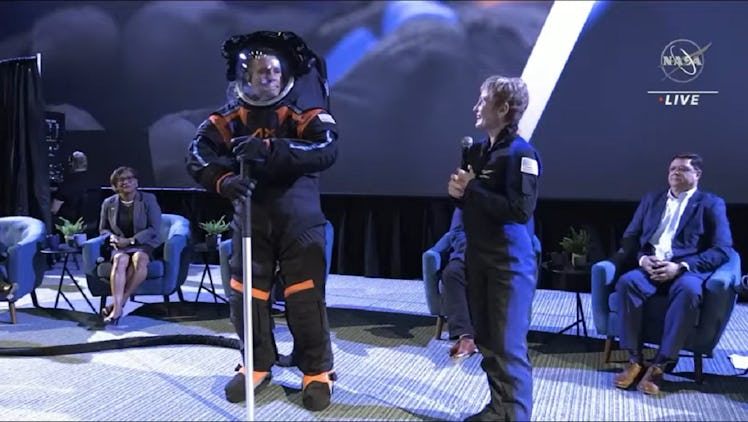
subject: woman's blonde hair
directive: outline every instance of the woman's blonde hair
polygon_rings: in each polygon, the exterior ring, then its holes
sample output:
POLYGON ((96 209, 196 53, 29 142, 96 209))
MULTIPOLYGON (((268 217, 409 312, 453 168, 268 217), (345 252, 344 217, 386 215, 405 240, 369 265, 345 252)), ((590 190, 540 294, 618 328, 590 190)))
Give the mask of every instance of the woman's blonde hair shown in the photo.
POLYGON ((508 104, 509 110, 507 114, 507 121, 511 124, 517 124, 522 117, 529 103, 529 93, 526 84, 522 79, 517 77, 511 78, 498 75, 494 75, 487 78, 481 85, 481 91, 485 91, 488 94, 490 103, 494 106, 498 107, 505 102, 508 104))

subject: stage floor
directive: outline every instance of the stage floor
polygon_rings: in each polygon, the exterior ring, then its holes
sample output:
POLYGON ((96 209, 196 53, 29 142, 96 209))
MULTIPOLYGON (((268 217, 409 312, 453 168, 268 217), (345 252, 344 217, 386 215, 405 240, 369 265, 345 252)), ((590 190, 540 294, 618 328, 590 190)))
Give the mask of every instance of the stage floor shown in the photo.
MULTIPOLYGON (((478 354, 457 366, 447 356, 451 341, 434 339, 434 318, 428 315, 422 281, 331 275, 326 289, 336 370, 339 376, 331 407, 315 414, 302 408, 300 394, 301 373, 295 368, 273 368, 273 381, 256 395, 256 420, 460 420, 482 408, 488 396, 478 354)), ((243 420, 246 416, 244 403, 231 405, 223 398, 223 386, 231 377, 241 355, 234 349, 211 346, 169 345, 54 356, 2 358, 4 372, 0 397, 0 420, 243 420)), ((552 334, 575 320, 574 293, 539 290, 535 297, 529 345, 534 371, 534 420, 748 420, 748 378, 737 375, 728 358, 731 353, 748 353, 748 306, 739 303, 713 358, 705 360, 706 383, 701 387, 692 382, 693 359, 681 359, 673 374, 667 375, 662 398, 646 397, 635 391, 622 391, 612 387, 614 373, 622 366, 623 352, 614 353, 612 365, 602 363, 603 338, 594 335, 589 294, 581 295, 590 337, 552 334)), ((0 347, 30 347, 179 334, 236 337, 227 318, 226 304, 214 304, 210 295, 201 292, 199 303, 175 304, 169 317, 159 297, 138 297, 152 304, 128 303, 119 327, 96 327, 96 318, 75 287, 67 282, 62 288, 77 310, 73 312, 62 299, 57 310, 53 308, 60 268, 54 268, 37 291, 42 308, 34 308, 28 295, 18 302, 18 324, 10 326, 6 305, 0 309, 0 347)), ((276 318, 275 338, 280 352, 289 353, 293 343, 283 318, 276 318)), ((194 300, 203 266, 193 265, 183 289, 188 302, 194 300)), ((211 268, 217 290, 221 291, 219 267, 211 268)), ((73 265, 73 272, 85 290, 85 281, 73 265)))

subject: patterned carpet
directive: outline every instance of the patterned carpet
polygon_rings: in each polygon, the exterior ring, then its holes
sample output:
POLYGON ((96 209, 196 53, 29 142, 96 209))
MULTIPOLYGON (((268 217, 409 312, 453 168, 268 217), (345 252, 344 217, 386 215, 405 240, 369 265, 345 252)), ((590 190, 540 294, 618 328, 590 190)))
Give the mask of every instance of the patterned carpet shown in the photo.
MULTIPOLYGON (((478 354, 457 367, 447 356, 450 341, 433 339, 434 320, 426 312, 420 280, 388 280, 332 275, 327 289, 336 370, 339 376, 331 407, 315 414, 302 408, 300 394, 301 373, 295 368, 273 368, 273 381, 256 395, 255 417, 259 420, 460 420, 481 409, 488 396, 478 354)), ((0 358, 4 367, 0 395, 0 420, 244 420, 246 405, 225 402, 223 389, 240 357, 238 351, 229 347, 198 345, 168 345, 53 356, 0 358)), ((534 420, 748 420, 748 377, 737 375, 727 356, 748 351, 748 305, 739 304, 713 359, 705 359, 706 383, 700 387, 692 381, 693 359, 681 359, 673 374, 667 375, 662 397, 646 397, 635 391, 621 391, 612 387, 613 376, 622 363, 605 364, 601 361, 603 339, 594 337, 588 295, 583 297, 590 337, 551 334, 573 321, 574 297, 572 293, 539 290, 535 298, 529 350, 534 368, 534 420)), ((19 302, 18 325, 0 323, 1 348, 86 343, 117 339, 178 335, 236 337, 227 319, 227 307, 202 294, 199 303, 175 303, 169 310, 161 303, 129 303, 119 327, 101 327, 72 283, 62 287, 78 311, 69 310, 64 302, 52 310, 57 280, 54 269, 38 292, 43 309, 32 307, 29 296, 19 302)), ((293 342, 283 319, 276 317, 276 338, 280 352, 289 353, 293 342)), ((187 299, 195 299, 201 268, 194 265, 184 289, 187 299)), ((10 320, 5 307, 0 312, 0 321, 10 320)), ((624 359, 619 351, 612 358, 624 359)))

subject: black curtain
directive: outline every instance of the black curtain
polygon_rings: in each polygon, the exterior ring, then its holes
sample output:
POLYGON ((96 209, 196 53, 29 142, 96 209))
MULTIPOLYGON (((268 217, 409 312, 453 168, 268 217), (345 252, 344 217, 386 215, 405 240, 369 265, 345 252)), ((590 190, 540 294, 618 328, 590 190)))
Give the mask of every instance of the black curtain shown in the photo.
POLYGON ((50 230, 50 193, 48 177, 48 164, 44 110, 45 106, 42 93, 42 82, 37 63, 37 56, 0 60, 0 156, 3 162, 0 166, 0 216, 26 215, 41 219, 50 230))
MULTIPOLYGON (((322 195, 322 208, 327 218, 334 226, 334 240, 331 273, 381 278, 421 279, 421 257, 423 252, 434 244, 449 228, 453 206, 452 201, 447 198, 365 196, 361 195, 322 195)), ((583 201, 540 199, 535 213, 536 233, 542 244, 544 261, 550 259, 550 253, 560 251, 559 243, 572 227, 587 229, 592 236, 591 261, 607 258, 618 248, 621 237, 637 206, 637 202, 583 201)), ((201 242, 205 233, 198 227, 200 222, 225 215, 230 218, 232 209, 228 201, 215 194, 196 189, 146 189, 157 196, 163 212, 183 215, 190 220, 194 242, 201 242)), ((748 205, 730 204, 728 208, 735 248, 743 258, 743 268, 747 268, 748 244, 748 205)), ((541 270, 539 288, 550 288, 550 273, 541 270)), ((111 194, 111 190, 103 189, 100 200, 111 194)), ((744 293, 744 300, 748 298, 748 293, 744 293)))
POLYGON ((331 268, 331 273, 359 275, 382 278, 420 278, 422 269, 421 254, 435 243, 449 228, 453 206, 448 197, 438 198, 386 197, 331 195, 323 195, 322 204, 325 215, 335 228, 334 251, 331 268))
MULTIPOLYGON (((323 212, 334 227, 334 237, 333 254, 330 272, 334 274, 359 275, 368 277, 414 279, 420 278, 422 270, 421 254, 436 242, 449 229, 453 205, 447 197, 435 198, 382 197, 337 195, 322 195, 323 212)), ((201 242, 205 234, 199 227, 199 223, 211 219, 217 219, 224 215, 230 220, 233 212, 229 202, 216 194, 196 189, 173 189, 141 188, 156 195, 162 212, 179 214, 191 221, 192 242, 201 242)), ((112 193, 109 189, 102 189, 100 200, 112 193)))

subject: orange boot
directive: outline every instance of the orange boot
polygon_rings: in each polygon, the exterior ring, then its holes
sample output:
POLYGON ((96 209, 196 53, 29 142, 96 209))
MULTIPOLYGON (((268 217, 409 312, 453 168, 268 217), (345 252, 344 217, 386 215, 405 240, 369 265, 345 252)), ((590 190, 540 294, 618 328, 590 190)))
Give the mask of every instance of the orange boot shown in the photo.
POLYGON ((328 371, 317 374, 304 374, 302 382, 302 401, 305 408, 314 411, 319 411, 323 410, 329 406, 334 383, 336 376, 334 371, 328 371))
MULTIPOLYGON (((245 370, 241 364, 236 367, 237 374, 225 385, 225 394, 228 401, 232 403, 238 403, 246 400, 245 377, 245 370)), ((255 391, 261 386, 267 383, 271 378, 271 373, 268 371, 253 371, 253 384, 255 391)))

